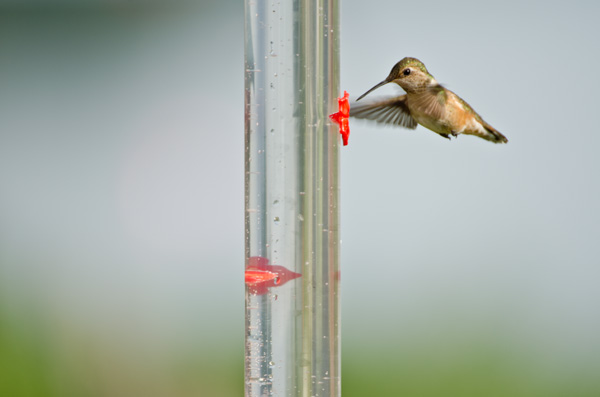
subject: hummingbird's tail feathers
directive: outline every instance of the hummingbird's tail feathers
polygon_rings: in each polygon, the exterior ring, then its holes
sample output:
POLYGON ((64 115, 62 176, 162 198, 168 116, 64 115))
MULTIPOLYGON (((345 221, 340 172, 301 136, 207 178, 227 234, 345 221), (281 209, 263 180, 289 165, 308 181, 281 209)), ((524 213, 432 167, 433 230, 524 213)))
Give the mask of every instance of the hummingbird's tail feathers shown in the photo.
POLYGON ((483 125, 484 128, 487 133, 484 139, 491 141, 495 143, 508 143, 508 139, 502 134, 497 130, 490 125, 484 122, 483 125))
POLYGON ((462 134, 469 135, 473 135, 494 143, 507 143, 508 139, 498 131, 490 125, 478 117, 478 121, 459 133, 462 134))
POLYGON ((416 129, 417 123, 411 115, 406 102, 406 95, 357 104, 355 101, 350 107, 350 116, 360 119, 366 119, 385 124, 398 125, 410 129, 416 129))

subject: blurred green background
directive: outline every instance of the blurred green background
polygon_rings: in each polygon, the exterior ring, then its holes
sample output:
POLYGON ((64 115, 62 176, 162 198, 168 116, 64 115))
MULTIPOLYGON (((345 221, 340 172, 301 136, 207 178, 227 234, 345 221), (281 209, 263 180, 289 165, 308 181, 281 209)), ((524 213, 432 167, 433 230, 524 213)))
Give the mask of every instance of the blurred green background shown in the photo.
MULTIPOLYGON (((75 0, 55 1, 28 0, 0 2, 0 396, 240 396, 243 392, 243 92, 243 2, 75 0)), ((342 87, 355 97, 386 77, 393 64, 406 55, 420 58, 441 83, 458 93, 511 141, 504 147, 466 136, 449 142, 420 127, 412 132, 353 122, 349 146, 342 149, 343 387, 344 396, 600 396, 600 212, 598 108, 598 2, 560 2, 362 2, 346 0, 341 3, 342 87)), ((386 85, 380 94, 398 91, 386 85)))

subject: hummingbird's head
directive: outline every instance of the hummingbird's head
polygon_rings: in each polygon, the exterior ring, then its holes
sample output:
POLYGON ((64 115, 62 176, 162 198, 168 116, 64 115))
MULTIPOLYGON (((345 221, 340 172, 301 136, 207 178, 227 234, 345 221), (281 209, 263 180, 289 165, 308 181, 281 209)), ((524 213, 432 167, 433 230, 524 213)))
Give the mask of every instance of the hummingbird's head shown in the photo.
POLYGON ((386 79, 375 86, 359 97, 358 100, 365 96, 372 91, 386 84, 393 82, 399 85, 407 92, 413 92, 428 87, 436 82, 433 76, 429 74, 424 64, 416 58, 406 57, 394 65, 390 73, 386 79))

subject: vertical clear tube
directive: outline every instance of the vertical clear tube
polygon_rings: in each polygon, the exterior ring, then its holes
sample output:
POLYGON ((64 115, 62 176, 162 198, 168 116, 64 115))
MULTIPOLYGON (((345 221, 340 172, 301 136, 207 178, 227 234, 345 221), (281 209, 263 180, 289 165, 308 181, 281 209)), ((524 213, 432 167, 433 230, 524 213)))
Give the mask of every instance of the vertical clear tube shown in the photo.
POLYGON ((339 165, 337 128, 329 122, 328 115, 336 111, 339 91, 339 9, 337 0, 297 0, 289 1, 245 0, 245 180, 246 268, 255 263, 268 264, 275 273, 284 269, 298 273, 299 277, 288 280, 278 274, 272 284, 264 283, 264 287, 246 288, 246 333, 245 396, 340 396, 340 379, 339 276, 339 165))

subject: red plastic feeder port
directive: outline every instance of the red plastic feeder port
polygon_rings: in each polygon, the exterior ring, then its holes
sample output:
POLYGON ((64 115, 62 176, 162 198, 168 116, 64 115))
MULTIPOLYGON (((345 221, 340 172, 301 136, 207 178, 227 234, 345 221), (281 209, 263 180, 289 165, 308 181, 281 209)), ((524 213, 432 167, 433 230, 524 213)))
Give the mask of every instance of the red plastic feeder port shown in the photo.
POLYGON ((344 146, 348 145, 348 141, 350 132, 349 125, 349 113, 350 107, 348 99, 349 95, 345 90, 343 97, 338 98, 338 112, 329 115, 330 119, 337 123, 339 126, 339 131, 342 136, 343 144, 344 146))
POLYGON ((263 295, 267 293, 269 288, 278 287, 292 280, 301 276, 301 274, 293 272, 282 266, 274 265, 269 265, 269 259, 262 257, 256 256, 254 257, 250 257, 245 272, 245 282, 252 294, 259 295, 263 295))

